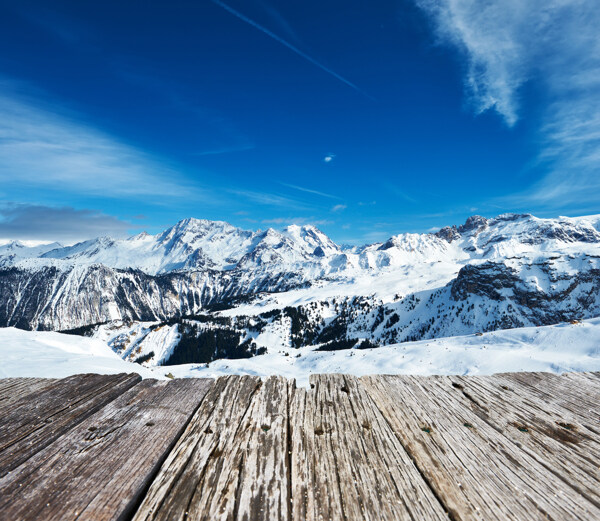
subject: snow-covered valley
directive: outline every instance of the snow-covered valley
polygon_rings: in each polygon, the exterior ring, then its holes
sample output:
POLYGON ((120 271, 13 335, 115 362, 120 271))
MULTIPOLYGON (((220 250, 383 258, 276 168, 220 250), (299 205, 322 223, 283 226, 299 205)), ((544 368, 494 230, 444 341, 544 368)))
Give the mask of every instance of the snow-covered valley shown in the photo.
POLYGON ((281 349, 247 359, 217 360, 207 364, 189 364, 147 367, 120 359, 108 345, 100 340, 50 332, 32 332, 8 328, 0 328, 0 344, 2 348, 2 363, 0 377, 65 377, 72 374, 91 372, 110 374, 122 372, 138 372, 143 378, 192 377, 213 377, 230 374, 242 374, 264 376, 276 374, 296 379, 297 385, 307 387, 310 374, 338 372, 357 375, 378 374, 406 374, 425 375, 442 374, 483 375, 501 372, 532 371, 546 371, 556 373, 571 371, 600 371, 600 319, 590 319, 579 323, 505 330, 481 334, 404 343, 369 349, 352 349, 324 352, 311 347, 281 349))
MULTIPOLYGON (((360 368, 397 372, 410 367, 410 372, 503 371, 522 363, 522 349, 539 337, 539 331, 565 326, 568 335, 579 335, 585 328, 569 324, 583 322, 596 329, 595 317, 600 317, 600 216, 542 219, 527 215, 506 214, 490 220, 474 215, 462 225, 443 228, 436 233, 396 235, 385 242, 356 247, 340 247, 314 226, 290 226, 282 230, 246 231, 222 222, 187 219, 156 235, 141 234, 125 239, 98 238, 66 247, 55 244, 30 248, 16 242, 0 246, 0 326, 34 331, 22 335, 46 335, 38 331, 69 332, 76 339, 109 349, 115 356, 144 369, 193 375, 222 370, 264 374, 275 370, 298 377, 316 368, 355 372, 360 368), (471 359, 464 348, 483 338, 504 338, 497 346, 499 357, 479 355, 471 359), (512 331, 536 331, 535 335, 521 343, 512 331)), ((555 370, 569 367, 567 350, 555 368, 541 360, 531 366, 555 370)), ((598 354, 588 348, 588 361, 598 354)))

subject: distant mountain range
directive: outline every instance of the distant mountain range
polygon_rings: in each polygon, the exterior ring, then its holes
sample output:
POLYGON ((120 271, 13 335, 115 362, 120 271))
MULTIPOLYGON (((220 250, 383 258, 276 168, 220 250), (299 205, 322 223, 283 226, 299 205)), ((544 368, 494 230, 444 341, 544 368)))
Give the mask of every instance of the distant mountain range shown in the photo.
POLYGON ((542 219, 529 215, 504 214, 492 219, 474 216, 461 225, 444 228, 433 234, 402 234, 391 237, 388 241, 359 247, 341 247, 314 226, 290 226, 282 230, 246 231, 224 222, 186 219, 157 235, 141 234, 125 239, 103 237, 64 247, 57 243, 31 248, 15 242, 0 247, 0 326, 14 326, 24 329, 70 330, 102 337, 125 357, 151 364, 209 360, 226 357, 244 357, 271 350, 317 345, 322 349, 368 346, 526 326, 543 325, 600 316, 600 216, 542 219))

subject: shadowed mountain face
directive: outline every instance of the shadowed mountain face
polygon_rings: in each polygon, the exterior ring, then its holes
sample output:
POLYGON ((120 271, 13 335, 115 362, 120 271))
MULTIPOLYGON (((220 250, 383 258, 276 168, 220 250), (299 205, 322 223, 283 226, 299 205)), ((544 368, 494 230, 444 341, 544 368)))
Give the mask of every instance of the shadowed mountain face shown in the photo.
POLYGON ((313 226, 290 226, 282 230, 245 231, 223 222, 187 219, 156 235, 141 234, 125 239, 98 238, 67 247, 56 244, 30 249, 16 242, 0 247, 0 325, 31 329, 64 330, 117 321, 136 322, 173 322, 167 327, 179 327, 179 338, 185 337, 182 317, 203 315, 203 330, 227 327, 236 332, 241 342, 270 337, 294 346, 342 342, 353 344, 360 338, 379 345, 388 343, 528 325, 539 325, 600 315, 600 216, 540 220, 530 215, 509 214, 490 219, 473 215, 461 226, 446 227, 434 234, 401 234, 381 243, 343 249, 313 226))

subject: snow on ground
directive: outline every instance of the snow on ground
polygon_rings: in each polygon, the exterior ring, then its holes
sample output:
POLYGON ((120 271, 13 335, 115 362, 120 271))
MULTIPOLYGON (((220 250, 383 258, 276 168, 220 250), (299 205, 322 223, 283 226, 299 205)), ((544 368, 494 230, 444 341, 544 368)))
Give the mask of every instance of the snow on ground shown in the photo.
POLYGON ((245 374, 263 376, 275 374, 297 379, 297 386, 308 386, 310 374, 338 372, 357 375, 378 374, 402 374, 425 375, 438 374, 483 375, 504 372, 533 371, 545 371, 559 373, 570 371, 600 371, 600 317, 576 324, 561 324, 553 326, 524 328, 496 331, 479 336, 475 335, 452 337, 399 344, 373 349, 361 350, 357 349, 328 352, 320 352, 308 347, 297 350, 300 357, 273 353, 242 360, 220 360, 207 364, 190 364, 178 366, 169 366, 168 370, 176 377, 213 377, 226 374, 245 374))
POLYGON ((106 374, 124 372, 137 372, 144 377, 164 378, 169 372, 176 377, 213 377, 229 374, 243 374, 265 376, 275 374, 296 379, 298 386, 308 386, 310 374, 338 372, 357 375, 376 374, 404 374, 425 375, 438 374, 483 375, 501 372, 544 371, 559 373, 569 371, 600 371, 600 317, 579 323, 503 330, 479 335, 460 336, 406 343, 365 350, 356 349, 330 352, 320 352, 311 347, 271 353, 244 360, 221 360, 206 364, 193 364, 148 368, 121 360, 106 344, 99 340, 48 332, 30 332, 9 328, 0 329, 0 353, 2 357, 1 377, 31 376, 42 377, 64 377, 76 373, 94 372, 106 374))
POLYGON ((137 372, 144 377, 164 378, 161 371, 154 373, 138 364, 130 363, 123 360, 104 343, 100 340, 52 332, 37 332, 25 331, 14 328, 0 328, 0 378, 11 377, 34 377, 63 378, 74 374, 87 373, 112 374, 137 372))

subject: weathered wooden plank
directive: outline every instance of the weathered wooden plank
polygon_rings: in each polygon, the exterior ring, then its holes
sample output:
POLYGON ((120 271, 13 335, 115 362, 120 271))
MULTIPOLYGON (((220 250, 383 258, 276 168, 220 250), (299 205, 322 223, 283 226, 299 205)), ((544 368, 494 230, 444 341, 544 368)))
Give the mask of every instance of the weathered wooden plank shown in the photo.
POLYGON ((600 519, 600 509, 570 487, 490 425, 483 421, 450 393, 443 391, 432 379, 412 377, 385 376, 361 378, 361 382, 385 416, 408 452, 450 513, 453 519, 494 520, 600 519))
POLYGON ((491 376, 480 377, 470 376, 468 377, 432 377, 431 381, 439 385, 439 392, 445 392, 453 395, 462 402, 464 407, 469 408, 482 420, 493 427, 543 465, 546 469, 559 477, 597 506, 600 506, 600 437, 578 422, 578 418, 558 406, 542 401, 530 393, 506 389, 501 380, 491 376))
POLYGON ((580 385, 571 379, 551 373, 505 373, 494 375, 495 377, 504 380, 505 387, 526 390, 538 396, 540 400, 559 406, 577 416, 586 427, 593 432, 600 434, 600 421, 597 392, 592 387, 580 385))
POLYGON ((0 511, 5 519, 81 520, 86 519, 98 521, 129 518, 164 459, 212 384, 212 380, 183 379, 170 382, 145 380, 123 394, 92 415, 0 480, 0 511))
POLYGON ((8 407, 23 398, 55 383, 56 379, 34 378, 8 378, 4 379, 0 379, 0 415, 8 407))
POLYGON ((235 512, 237 519, 258 520, 288 520, 290 512, 290 473, 289 433, 290 399, 294 387, 293 382, 281 377, 271 377, 264 383, 253 401, 245 420, 249 423, 250 435, 246 450, 243 454, 243 471, 238 483, 238 498, 235 512))
POLYGON ((359 385, 355 377, 331 374, 311 377, 311 390, 297 389, 291 410, 291 431, 293 520, 374 520, 385 519, 404 520, 427 519, 448 519, 444 509, 422 477, 390 427, 371 399, 359 385))
POLYGON ((257 520, 268 519, 288 519, 289 513, 287 430, 289 382, 282 378, 270 378, 263 385, 257 377, 223 377, 218 379, 178 443, 165 462, 135 516, 134 520, 233 519, 257 520))
POLYGON ((72 376, 56 382, 15 402, 0 418, 0 476, 4 475, 47 446, 74 426, 139 382, 141 378, 136 374, 103 375, 90 374, 72 376))
POLYGON ((570 379, 583 385, 590 386, 598 392, 600 389, 600 378, 597 373, 587 372, 575 372, 571 373, 566 373, 560 376, 563 378, 570 379))

